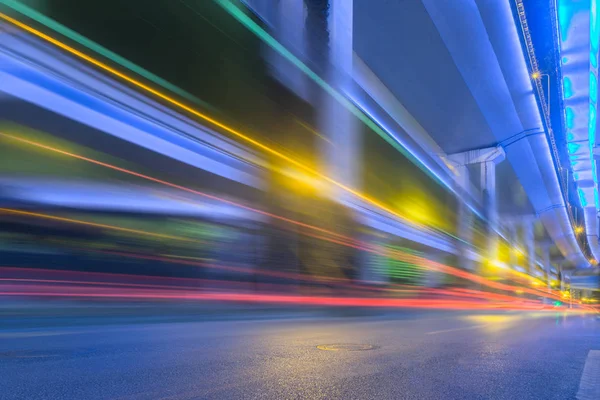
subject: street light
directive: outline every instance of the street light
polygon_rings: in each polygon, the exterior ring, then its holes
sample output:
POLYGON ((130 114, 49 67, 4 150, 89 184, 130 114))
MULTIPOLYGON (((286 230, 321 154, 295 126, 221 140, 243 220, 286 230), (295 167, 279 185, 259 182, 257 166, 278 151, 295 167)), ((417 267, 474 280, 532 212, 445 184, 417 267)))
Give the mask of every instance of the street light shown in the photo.
POLYGON ((542 77, 546 77, 547 79, 547 105, 548 113, 550 113, 550 94, 551 96, 550 87, 550 76, 547 74, 542 74, 538 71, 534 71, 531 75, 531 78, 535 80, 541 79, 542 77))

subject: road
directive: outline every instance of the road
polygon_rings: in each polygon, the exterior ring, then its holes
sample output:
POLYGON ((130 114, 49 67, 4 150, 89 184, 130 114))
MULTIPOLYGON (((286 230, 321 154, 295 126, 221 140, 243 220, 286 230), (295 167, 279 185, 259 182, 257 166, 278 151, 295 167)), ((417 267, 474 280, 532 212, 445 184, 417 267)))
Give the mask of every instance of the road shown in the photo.
MULTIPOLYGON (((53 327, 48 321, 39 328, 8 327, 0 330, 0 399, 358 399, 575 399, 586 363, 600 346, 600 319, 594 316, 564 315, 559 313, 399 312, 379 313, 375 316, 333 317, 313 316, 309 313, 297 318, 262 318, 196 321, 190 315, 183 321, 123 322, 79 325, 62 322, 53 327), (320 350, 317 345, 356 345, 369 350, 320 350)), ((598 379, 588 377, 583 398, 597 389, 598 379)), ((586 373, 595 372, 591 365, 586 373)))

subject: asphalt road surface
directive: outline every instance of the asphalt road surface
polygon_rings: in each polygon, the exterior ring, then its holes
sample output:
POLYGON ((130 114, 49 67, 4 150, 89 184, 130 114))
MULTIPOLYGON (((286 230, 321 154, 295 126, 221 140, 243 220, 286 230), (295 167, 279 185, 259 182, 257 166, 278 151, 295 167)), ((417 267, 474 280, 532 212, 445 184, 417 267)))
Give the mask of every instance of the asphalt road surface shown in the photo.
POLYGON ((600 319, 594 316, 566 316, 560 313, 520 313, 416 312, 382 313, 376 316, 330 317, 305 315, 301 318, 263 318, 197 321, 191 316, 182 321, 123 322, 89 321, 84 325, 62 321, 54 327, 47 320, 43 327, 0 328, 0 399, 360 399, 591 399, 600 384, 600 364, 594 356, 600 348, 600 319))

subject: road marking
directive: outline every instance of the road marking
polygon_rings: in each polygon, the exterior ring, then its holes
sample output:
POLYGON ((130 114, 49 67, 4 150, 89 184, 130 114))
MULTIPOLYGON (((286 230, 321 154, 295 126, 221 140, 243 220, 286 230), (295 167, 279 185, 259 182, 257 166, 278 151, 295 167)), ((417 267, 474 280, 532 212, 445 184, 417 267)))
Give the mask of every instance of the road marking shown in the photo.
POLYGON ((588 354, 585 364, 582 376, 580 381, 579 390, 576 396, 578 400, 596 400, 600 399, 600 350, 591 350, 588 354))
POLYGON ((316 346, 317 349, 329 351, 360 351, 377 349, 379 347, 368 344, 330 344, 328 345, 320 345, 316 346))
POLYGON ((49 354, 36 354, 35 352, 25 351, 11 351, 7 352, 1 352, 0 354, 0 358, 16 358, 23 359, 42 358, 46 358, 55 356, 57 355, 49 354))
POLYGON ((457 331, 474 329, 487 326, 490 324, 481 324, 479 325, 474 325, 466 327, 455 328, 451 329, 442 330, 427 332, 426 334, 430 335, 442 333, 451 332, 457 331))
POLYGON ((0 332, 0 339, 17 338, 38 337, 51 336, 68 335, 88 332, 90 331, 20 331, 18 332, 0 332))

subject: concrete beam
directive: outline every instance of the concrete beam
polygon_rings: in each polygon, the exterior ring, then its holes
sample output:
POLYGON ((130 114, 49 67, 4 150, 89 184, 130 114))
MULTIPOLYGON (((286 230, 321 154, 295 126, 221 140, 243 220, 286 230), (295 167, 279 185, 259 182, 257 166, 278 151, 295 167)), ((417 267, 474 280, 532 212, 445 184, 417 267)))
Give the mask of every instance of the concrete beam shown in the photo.
POLYGON ((449 155, 448 159, 456 165, 458 169, 462 171, 464 175, 463 180, 468 178, 466 165, 479 164, 481 167, 480 184, 483 194, 484 201, 487 203, 488 219, 491 228, 488 233, 488 254, 485 255, 491 259, 496 259, 498 250, 498 240, 495 232, 498 231, 498 224, 496 190, 496 176, 495 169, 496 165, 505 159, 505 153, 503 148, 499 147, 492 147, 488 148, 478 149, 449 155))
POLYGON ((455 153, 448 156, 448 159, 458 166, 463 166, 483 163, 492 162, 495 164, 502 162, 506 156, 503 148, 498 146, 499 147, 494 147, 472 150, 459 153, 455 153))

